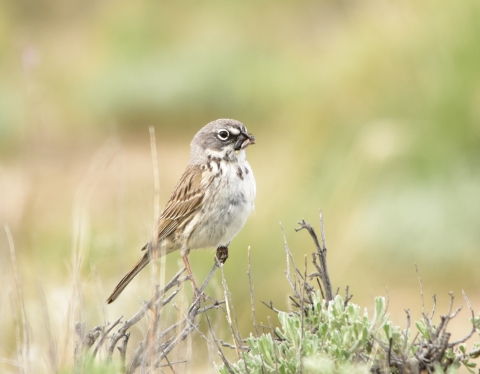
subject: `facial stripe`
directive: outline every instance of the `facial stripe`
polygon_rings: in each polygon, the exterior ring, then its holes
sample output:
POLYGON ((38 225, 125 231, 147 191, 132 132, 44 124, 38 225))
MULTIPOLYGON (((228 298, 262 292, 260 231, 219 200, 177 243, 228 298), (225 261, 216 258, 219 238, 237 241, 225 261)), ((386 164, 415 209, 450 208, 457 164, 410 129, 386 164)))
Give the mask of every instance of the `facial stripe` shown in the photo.
POLYGON ((234 127, 229 127, 228 130, 229 130, 231 134, 235 135, 239 135, 240 134, 240 130, 238 128, 234 127))

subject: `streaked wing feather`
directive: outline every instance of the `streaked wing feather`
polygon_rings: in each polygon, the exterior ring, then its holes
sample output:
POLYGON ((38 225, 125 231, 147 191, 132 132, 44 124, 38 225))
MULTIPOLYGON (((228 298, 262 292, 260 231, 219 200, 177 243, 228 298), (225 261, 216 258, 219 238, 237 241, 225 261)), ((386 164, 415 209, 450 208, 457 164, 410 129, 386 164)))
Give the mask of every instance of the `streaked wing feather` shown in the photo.
POLYGON ((178 226, 178 222, 174 220, 161 220, 157 229, 158 229, 159 234, 159 241, 171 234, 178 226))
POLYGON ((202 185, 202 171, 200 167, 196 166, 188 166, 184 173, 177 184, 164 210, 160 216, 157 233, 159 241, 163 239, 175 231, 184 219, 190 216, 194 211, 200 207, 203 201, 205 190, 209 183, 202 185))

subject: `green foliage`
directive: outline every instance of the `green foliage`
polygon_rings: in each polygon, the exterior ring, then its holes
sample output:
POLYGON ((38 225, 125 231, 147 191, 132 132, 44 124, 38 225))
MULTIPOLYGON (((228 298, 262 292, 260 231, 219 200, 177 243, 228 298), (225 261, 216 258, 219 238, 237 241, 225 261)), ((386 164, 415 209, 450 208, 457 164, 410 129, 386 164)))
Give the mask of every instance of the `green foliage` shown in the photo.
MULTIPOLYGON (((276 339, 270 334, 264 334, 258 337, 250 336, 246 341, 249 350, 244 353, 242 359, 228 368, 224 365, 216 369, 219 374, 238 373, 323 373, 330 373, 334 374, 375 372, 380 373, 397 373, 393 357, 402 357, 405 364, 420 353, 420 347, 425 343, 417 344, 409 342, 410 332, 392 324, 386 311, 386 301, 384 297, 376 297, 375 302, 374 315, 370 318, 366 309, 361 313, 361 307, 352 303, 345 305, 344 299, 337 295, 329 305, 317 293, 312 297, 313 303, 304 306, 304 314, 297 312, 279 312, 278 317, 281 327, 275 330, 276 339)), ((448 348, 440 361, 433 365, 436 374, 455 373, 462 363, 472 373, 476 363, 472 363, 464 343, 455 348, 448 348)), ((415 323, 420 336, 424 338, 423 342, 430 342, 433 329, 422 320, 415 323)))
MULTIPOLYGON (((281 326, 275 330, 278 339, 274 340, 270 334, 265 334, 257 338, 252 336, 246 340, 250 351, 244 355, 244 359, 233 365, 234 371, 240 373, 254 373, 262 371, 284 373, 295 373, 301 370, 308 373, 347 373, 364 372, 364 364, 355 364, 365 360, 372 352, 373 340, 372 336, 385 340, 394 335, 399 342, 403 342, 399 329, 392 327, 386 314, 386 304, 384 298, 377 298, 374 317, 370 319, 366 310, 362 314, 359 306, 354 304, 344 305, 344 300, 338 295, 329 306, 317 293, 313 299, 314 303, 306 308, 306 312, 304 316, 297 312, 288 313, 279 311, 278 316, 281 326)), ((223 374, 227 374, 229 370, 224 366, 218 370, 223 374)))
POLYGON ((77 363, 74 369, 70 367, 62 369, 60 369, 59 374, 83 373, 94 374, 115 374, 124 372, 124 368, 117 362, 110 362, 102 360, 93 360, 87 355, 79 358, 77 363))

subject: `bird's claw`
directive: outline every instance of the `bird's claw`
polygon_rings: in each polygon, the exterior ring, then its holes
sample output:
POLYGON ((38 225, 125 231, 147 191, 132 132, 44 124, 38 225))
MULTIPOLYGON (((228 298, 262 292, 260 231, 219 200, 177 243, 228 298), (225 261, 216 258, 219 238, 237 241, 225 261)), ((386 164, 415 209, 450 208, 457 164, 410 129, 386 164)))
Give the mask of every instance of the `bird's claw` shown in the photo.
POLYGON ((222 246, 217 248, 217 252, 215 258, 215 260, 219 266, 224 264, 228 258, 228 247, 227 247, 222 246))

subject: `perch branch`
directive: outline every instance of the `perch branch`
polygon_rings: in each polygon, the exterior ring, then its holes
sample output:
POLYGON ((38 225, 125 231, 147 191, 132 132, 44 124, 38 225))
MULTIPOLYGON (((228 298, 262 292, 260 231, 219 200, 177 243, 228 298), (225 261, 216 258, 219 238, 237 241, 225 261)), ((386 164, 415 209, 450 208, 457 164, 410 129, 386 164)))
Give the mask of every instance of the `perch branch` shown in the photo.
POLYGON ((298 222, 300 226, 294 230, 298 231, 297 232, 303 229, 307 230, 312 238, 317 249, 317 253, 314 254, 314 264, 317 270, 320 275, 321 280, 325 290, 326 298, 327 302, 332 301, 334 297, 331 283, 328 272, 326 257, 327 248, 326 247, 326 243, 324 235, 323 215, 320 212, 320 217, 323 247, 320 244, 317 236, 314 230, 311 225, 304 220, 298 222), (316 260, 318 256, 320 263, 319 265, 316 260))

